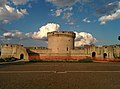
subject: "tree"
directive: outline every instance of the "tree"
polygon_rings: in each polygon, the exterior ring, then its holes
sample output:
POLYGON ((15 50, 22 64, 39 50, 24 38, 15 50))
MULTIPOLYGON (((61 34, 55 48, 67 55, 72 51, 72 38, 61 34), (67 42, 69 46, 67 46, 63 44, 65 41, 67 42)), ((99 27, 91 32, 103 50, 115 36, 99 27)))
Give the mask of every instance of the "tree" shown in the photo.
POLYGON ((120 36, 118 36, 118 40, 120 40, 120 36))

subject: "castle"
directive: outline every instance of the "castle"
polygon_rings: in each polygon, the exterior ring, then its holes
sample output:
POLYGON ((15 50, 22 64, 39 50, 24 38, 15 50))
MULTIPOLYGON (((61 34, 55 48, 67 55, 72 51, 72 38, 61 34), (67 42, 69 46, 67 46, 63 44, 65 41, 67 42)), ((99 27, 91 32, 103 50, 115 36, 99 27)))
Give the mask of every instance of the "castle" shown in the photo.
POLYGON ((33 59, 48 60, 79 60, 85 58, 91 58, 95 60, 99 60, 116 61, 120 61, 120 45, 116 45, 102 46, 101 47, 93 45, 86 45, 83 47, 75 48, 74 45, 75 33, 73 32, 59 31, 55 31, 53 32, 49 32, 47 33, 48 41, 48 48, 44 47, 24 47, 23 45, 13 44, 2 44, 1 46, 0 57, 3 58, 16 57, 14 58, 29 60, 33 59))

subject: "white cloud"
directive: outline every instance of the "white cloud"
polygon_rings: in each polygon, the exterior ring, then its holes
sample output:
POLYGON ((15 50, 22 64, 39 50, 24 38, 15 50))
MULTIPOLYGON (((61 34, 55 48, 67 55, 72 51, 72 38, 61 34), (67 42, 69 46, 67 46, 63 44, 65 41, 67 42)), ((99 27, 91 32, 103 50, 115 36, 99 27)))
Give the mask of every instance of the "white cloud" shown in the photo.
POLYGON ((8 36, 12 36, 12 33, 11 32, 7 32, 2 35, 6 37, 8 36))
POLYGON ((74 13, 66 12, 65 11, 63 18, 64 19, 69 19, 73 14, 74 13))
POLYGON ((87 18, 85 18, 81 21, 88 23, 92 22, 87 18))
POLYGON ((112 14, 119 9, 120 9, 120 2, 116 1, 112 2, 107 4, 108 5, 104 5, 100 8, 97 8, 96 11, 97 14, 101 16, 102 14, 102 16, 107 15, 111 15, 112 14))
POLYGON ((111 21, 117 19, 119 19, 120 17, 120 10, 119 8, 116 12, 110 15, 106 15, 99 18, 99 19, 100 24, 106 24, 106 22, 111 21))
MULTIPOLYGON (((12 40, 16 40, 21 41, 25 39, 27 39, 40 40, 47 41, 47 33, 49 32, 56 31, 60 31, 60 25, 55 23, 49 23, 39 28, 39 31, 37 32, 31 33, 33 32, 25 33, 21 32, 17 30, 16 30, 9 32, 4 33, 1 39, 0 40, 3 41, 9 41, 10 42, 12 40)), ((82 32, 75 32, 76 36, 75 41, 75 46, 78 46, 76 47, 80 46, 94 44, 96 42, 96 38, 93 37, 90 33, 82 32)))
POLYGON ((3 37, 13 39, 20 39, 31 38, 32 37, 32 33, 24 33, 20 31, 16 30, 12 30, 11 32, 7 32, 3 33, 3 37))
POLYGON ((3 22, 1 23, 6 24, 14 20, 20 19, 21 18, 28 14, 27 10, 26 9, 22 9, 19 7, 16 6, 19 5, 24 5, 31 0, 0 0, 0 22, 3 22), (15 5, 13 5, 14 2, 15 5))
POLYGON ((34 33, 30 32, 28 33, 24 33, 22 32, 17 30, 13 30, 10 32, 5 32, 3 35, 3 37, 7 38, 16 39, 23 39, 27 38, 40 39, 46 40, 47 38, 47 33, 50 32, 55 31, 59 31, 60 25, 53 23, 49 23, 45 25, 41 27, 40 27, 38 32, 32 32, 34 33))
POLYGON ((9 38, 14 37, 22 34, 20 33, 22 32, 17 31, 13 32, 7 32, 2 35, 5 37, 11 37, 9 38))
POLYGON ((4 5, 6 6, 0 7, 0 21, 4 22, 2 23, 7 23, 14 20, 19 19, 23 17, 24 17, 24 15, 28 14, 27 10, 25 9, 16 9, 8 5, 4 5))
POLYGON ((63 11, 61 10, 63 9, 57 9, 55 12, 55 16, 60 16, 63 11))
POLYGON ((28 2, 30 1, 28 0, 12 0, 15 6, 16 5, 24 5, 28 2))
POLYGON ((60 25, 55 23, 48 23, 47 25, 43 26, 41 28, 40 27, 38 32, 34 32, 32 38, 37 39, 46 39, 47 37, 47 32, 58 31, 60 27, 60 25))
POLYGON ((49 10, 51 11, 51 15, 56 17, 61 16, 59 17, 65 21, 65 24, 73 25, 74 23, 72 16, 73 14, 72 9, 73 11, 73 7, 67 7, 63 8, 58 8, 55 10, 53 9, 49 10))
POLYGON ((65 7, 67 8, 62 9, 64 8, 59 8, 58 10, 58 8, 55 10, 51 9, 51 12, 55 14, 52 14, 52 16, 57 16, 55 17, 60 16, 62 15, 60 14, 64 14, 68 12, 70 13, 73 9, 73 7, 65 7))
POLYGON ((74 32, 76 33, 75 44, 76 47, 86 45, 94 44, 96 42, 96 38, 95 38, 89 33, 83 32, 77 33, 79 32, 74 32))
POLYGON ((5 9, 10 13, 13 13, 15 9, 7 5, 5 5, 5 9))
POLYGON ((73 25, 75 21, 74 20, 72 17, 73 13, 69 12, 64 12, 63 15, 62 19, 66 21, 66 24, 73 25))
POLYGON ((75 23, 71 21, 65 24, 73 25, 75 23))
MULTIPOLYGON (((10 35, 12 33, 13 35, 13 32, 9 32, 4 35, 6 36, 0 36, 0 43, 5 44, 9 44, 7 43, 14 44, 20 44, 26 46, 24 47, 29 46, 30 47, 35 46, 39 46, 37 47, 43 46, 47 46, 47 43, 45 42, 46 41, 33 39, 30 37, 23 38, 23 37, 20 38, 10 35), (9 35, 9 33, 10 33, 10 34, 9 35)), ((26 34, 22 33, 23 34, 27 36, 29 34, 30 36, 30 33, 27 34, 26 32, 26 34)))
POLYGON ((30 33, 26 33, 25 36, 29 37, 27 38, 32 38, 33 34, 32 32, 28 32, 30 33))
POLYGON ((73 9, 73 7, 68 7, 63 10, 65 11, 72 11, 73 9))

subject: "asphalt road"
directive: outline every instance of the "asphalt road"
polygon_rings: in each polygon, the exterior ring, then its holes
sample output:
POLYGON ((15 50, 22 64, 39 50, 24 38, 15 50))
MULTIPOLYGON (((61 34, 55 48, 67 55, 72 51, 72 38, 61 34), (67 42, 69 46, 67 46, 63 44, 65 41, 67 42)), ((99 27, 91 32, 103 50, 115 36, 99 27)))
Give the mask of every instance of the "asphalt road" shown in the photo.
POLYGON ((0 89, 120 89, 120 63, 29 63, 27 64, 23 64, 5 65, 0 65, 0 89))

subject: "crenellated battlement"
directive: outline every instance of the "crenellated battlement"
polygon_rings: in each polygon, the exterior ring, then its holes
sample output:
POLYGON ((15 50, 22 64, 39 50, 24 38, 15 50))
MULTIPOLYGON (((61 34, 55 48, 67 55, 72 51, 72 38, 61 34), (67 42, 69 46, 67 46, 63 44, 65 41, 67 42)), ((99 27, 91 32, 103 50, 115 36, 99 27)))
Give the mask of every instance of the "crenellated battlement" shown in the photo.
POLYGON ((14 47, 23 47, 23 45, 17 44, 1 44, 1 47, 11 47, 9 48, 14 47))
POLYGON ((53 36, 60 36, 58 35, 62 36, 66 36, 70 37, 75 38, 75 33, 73 32, 61 31, 54 31, 52 32, 48 32, 47 35, 48 37, 53 36))

